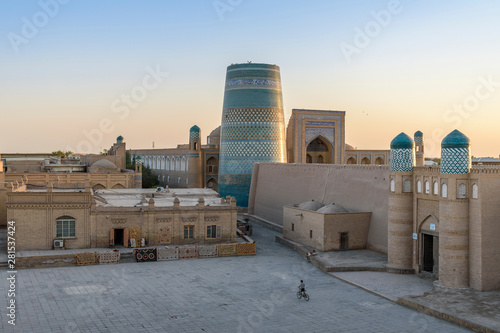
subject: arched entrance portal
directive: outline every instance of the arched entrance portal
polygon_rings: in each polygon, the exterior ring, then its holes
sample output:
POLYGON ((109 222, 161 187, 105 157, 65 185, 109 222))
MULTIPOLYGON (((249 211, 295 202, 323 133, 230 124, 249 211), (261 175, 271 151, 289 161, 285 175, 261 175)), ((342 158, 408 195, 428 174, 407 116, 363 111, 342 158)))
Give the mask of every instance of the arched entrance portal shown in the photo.
POLYGON ((329 164, 333 163, 332 145, 326 140, 319 136, 314 139, 307 145, 306 152, 307 154, 306 163, 329 163, 329 164))
POLYGON ((206 187, 215 191, 218 192, 218 183, 217 179, 213 178, 210 178, 206 183, 206 187))

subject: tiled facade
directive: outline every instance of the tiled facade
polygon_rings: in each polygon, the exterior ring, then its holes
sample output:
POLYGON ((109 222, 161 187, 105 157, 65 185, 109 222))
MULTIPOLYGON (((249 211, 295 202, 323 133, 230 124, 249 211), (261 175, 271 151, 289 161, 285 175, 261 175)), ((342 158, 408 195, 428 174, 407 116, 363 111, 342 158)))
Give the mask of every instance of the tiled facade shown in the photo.
POLYGON ((238 204, 243 207, 248 206, 248 196, 253 165, 257 162, 284 162, 284 118, 279 67, 274 65, 248 63, 229 66, 227 70, 225 91, 221 125, 219 180, 219 191, 222 196, 230 195, 236 197, 238 204))

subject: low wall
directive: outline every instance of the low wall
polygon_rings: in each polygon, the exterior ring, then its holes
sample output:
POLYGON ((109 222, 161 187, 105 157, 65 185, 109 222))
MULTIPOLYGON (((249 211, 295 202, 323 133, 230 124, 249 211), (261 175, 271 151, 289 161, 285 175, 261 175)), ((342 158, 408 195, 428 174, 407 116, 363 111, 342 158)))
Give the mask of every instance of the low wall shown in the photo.
POLYGON ((249 214, 255 215, 283 226, 283 206, 313 200, 328 204, 333 203, 338 204, 353 212, 372 212, 367 248, 376 251, 387 253, 387 232, 389 181, 389 166, 360 165, 304 164, 256 163, 253 171, 249 202, 249 214))

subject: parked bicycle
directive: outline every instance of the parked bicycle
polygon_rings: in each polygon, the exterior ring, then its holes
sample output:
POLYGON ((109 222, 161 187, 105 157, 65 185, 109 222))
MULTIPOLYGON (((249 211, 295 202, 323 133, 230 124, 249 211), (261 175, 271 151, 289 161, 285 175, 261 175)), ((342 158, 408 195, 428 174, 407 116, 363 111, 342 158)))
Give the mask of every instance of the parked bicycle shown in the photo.
POLYGON ((297 298, 300 299, 303 297, 306 301, 309 301, 309 295, 306 293, 305 288, 302 292, 301 287, 302 286, 298 286, 299 291, 297 293, 297 298))

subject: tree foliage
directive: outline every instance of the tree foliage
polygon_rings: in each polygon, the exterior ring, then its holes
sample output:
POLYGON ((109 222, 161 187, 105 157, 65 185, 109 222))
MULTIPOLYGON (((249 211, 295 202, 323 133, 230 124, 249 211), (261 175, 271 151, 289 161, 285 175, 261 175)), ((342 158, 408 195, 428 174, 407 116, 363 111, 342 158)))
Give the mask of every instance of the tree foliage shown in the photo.
MULTIPOLYGON (((142 188, 151 188, 155 186, 158 186, 159 184, 158 176, 148 167, 144 165, 142 165, 142 188)), ((135 160, 131 158, 130 154, 126 153, 126 168, 128 169, 135 170, 135 160)))
POLYGON ((73 154, 74 153, 70 151, 66 151, 58 150, 52 152, 52 156, 57 156, 61 158, 68 158, 68 156, 73 154))

